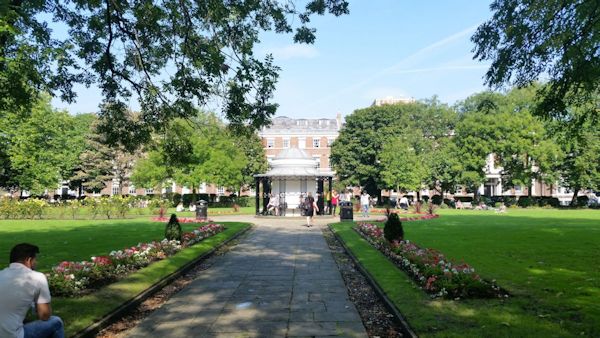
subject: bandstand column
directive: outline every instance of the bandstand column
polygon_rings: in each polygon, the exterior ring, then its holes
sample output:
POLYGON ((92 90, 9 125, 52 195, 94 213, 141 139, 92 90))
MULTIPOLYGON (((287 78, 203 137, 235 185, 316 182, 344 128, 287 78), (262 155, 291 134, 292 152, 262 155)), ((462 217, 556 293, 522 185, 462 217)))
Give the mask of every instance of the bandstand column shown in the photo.
POLYGON ((329 177, 328 180, 328 189, 330 198, 328 204, 329 215, 333 214, 332 213, 332 198, 331 200, 332 193, 332 177, 329 177))
POLYGON ((260 188, 261 178, 259 177, 255 177, 255 214, 258 215, 259 215, 260 211, 260 200, 259 196, 260 192, 260 188))

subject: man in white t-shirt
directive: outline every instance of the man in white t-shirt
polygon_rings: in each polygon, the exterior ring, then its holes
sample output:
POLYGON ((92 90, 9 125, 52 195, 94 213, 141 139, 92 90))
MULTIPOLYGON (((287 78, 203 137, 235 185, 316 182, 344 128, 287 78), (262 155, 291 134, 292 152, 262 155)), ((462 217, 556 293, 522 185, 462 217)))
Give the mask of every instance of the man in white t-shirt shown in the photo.
POLYGON ((366 191, 363 191, 361 196, 360 197, 360 201, 362 209, 363 214, 361 215, 364 217, 369 217, 369 216, 370 196, 368 195, 366 191))
POLYGON ((37 246, 25 243, 17 244, 10 252, 10 266, 0 271, 0 337, 31 338, 35 337, 64 338, 63 320, 56 316, 52 316, 52 310, 50 304, 51 298, 46 276, 42 273, 34 271, 37 262, 36 255, 40 252, 37 246), (29 309, 33 310, 39 319, 25 324, 23 322, 29 309))

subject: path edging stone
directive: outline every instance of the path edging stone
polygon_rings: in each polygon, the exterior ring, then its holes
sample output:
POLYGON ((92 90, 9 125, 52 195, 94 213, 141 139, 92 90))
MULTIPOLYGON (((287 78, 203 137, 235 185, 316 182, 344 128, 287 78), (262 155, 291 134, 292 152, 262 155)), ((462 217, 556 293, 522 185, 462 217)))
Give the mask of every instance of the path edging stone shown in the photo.
POLYGON ((345 242, 341 239, 337 232, 329 224, 328 227, 338 241, 352 260, 358 269, 365 277, 369 283, 374 289, 376 293, 380 296, 387 308, 391 311, 398 321, 401 327, 403 335, 413 338, 417 338, 418 336, 410 327, 408 322, 388 297, 384 291, 377 282, 372 276, 360 263, 356 257, 352 252, 347 246, 345 242))
POLYGON ((250 226, 239 232, 227 240, 220 243, 210 250, 190 261, 171 274, 166 276, 136 296, 125 302, 109 313, 104 316, 100 319, 87 327, 74 334, 72 338, 84 338, 93 337, 100 331, 116 321, 132 310, 154 294, 177 278, 193 268, 197 264, 201 261, 210 256, 217 250, 222 247, 245 234, 256 225, 250 223, 250 226))

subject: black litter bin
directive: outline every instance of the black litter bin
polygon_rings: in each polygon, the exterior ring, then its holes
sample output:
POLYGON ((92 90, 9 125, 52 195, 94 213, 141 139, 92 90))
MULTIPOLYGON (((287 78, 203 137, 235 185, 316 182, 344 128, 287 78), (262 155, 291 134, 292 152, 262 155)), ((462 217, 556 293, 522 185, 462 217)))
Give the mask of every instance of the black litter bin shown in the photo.
POLYGON ((207 218, 207 201, 201 200, 197 202, 196 207, 196 219, 199 220, 207 220, 208 216, 207 218))
POLYGON ((341 221, 346 220, 353 220, 353 206, 352 202, 344 201, 343 200, 340 204, 340 219, 341 221))

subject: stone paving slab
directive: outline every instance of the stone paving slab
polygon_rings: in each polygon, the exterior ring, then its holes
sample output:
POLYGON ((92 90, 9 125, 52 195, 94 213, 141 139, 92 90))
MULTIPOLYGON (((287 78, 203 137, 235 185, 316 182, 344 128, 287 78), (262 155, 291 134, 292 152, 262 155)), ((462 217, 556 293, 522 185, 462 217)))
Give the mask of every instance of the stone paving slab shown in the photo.
POLYGON ((146 318, 126 336, 135 338, 160 337, 368 337, 354 304, 349 299, 344 283, 320 230, 326 220, 311 228, 303 227, 298 219, 252 219, 247 220, 259 224, 246 235, 231 251, 216 259, 215 263, 184 289, 146 318))

